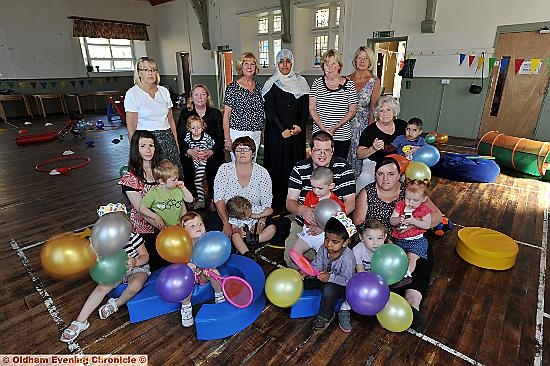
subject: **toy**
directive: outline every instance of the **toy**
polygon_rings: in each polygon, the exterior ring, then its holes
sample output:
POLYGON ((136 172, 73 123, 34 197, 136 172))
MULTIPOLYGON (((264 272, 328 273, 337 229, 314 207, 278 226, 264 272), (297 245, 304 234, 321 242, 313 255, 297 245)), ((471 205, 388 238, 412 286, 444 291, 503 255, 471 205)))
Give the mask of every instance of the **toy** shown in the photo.
POLYGON ((86 122, 82 118, 82 116, 76 113, 70 113, 69 118, 64 128, 57 133, 57 138, 58 136, 59 141, 63 141, 65 135, 71 132, 76 139, 78 137, 84 140, 86 139, 86 134, 87 126, 86 122))

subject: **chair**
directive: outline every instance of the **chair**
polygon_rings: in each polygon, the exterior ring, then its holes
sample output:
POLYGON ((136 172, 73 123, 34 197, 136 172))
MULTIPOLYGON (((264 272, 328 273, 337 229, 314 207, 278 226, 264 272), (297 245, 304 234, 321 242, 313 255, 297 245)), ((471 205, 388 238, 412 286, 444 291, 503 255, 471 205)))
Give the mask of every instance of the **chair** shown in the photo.
POLYGON ((20 101, 23 101, 28 116, 32 118, 34 118, 26 95, 22 94, 10 94, 8 95, 0 95, 0 118, 4 120, 5 121, 7 121, 7 117, 4 109, 2 105, 2 102, 20 101))
POLYGON ((43 115, 45 119, 47 117, 43 101, 45 99, 59 99, 60 104, 62 111, 64 114, 68 114, 63 95, 61 94, 34 94, 35 100, 38 108, 42 110, 42 115, 43 115))

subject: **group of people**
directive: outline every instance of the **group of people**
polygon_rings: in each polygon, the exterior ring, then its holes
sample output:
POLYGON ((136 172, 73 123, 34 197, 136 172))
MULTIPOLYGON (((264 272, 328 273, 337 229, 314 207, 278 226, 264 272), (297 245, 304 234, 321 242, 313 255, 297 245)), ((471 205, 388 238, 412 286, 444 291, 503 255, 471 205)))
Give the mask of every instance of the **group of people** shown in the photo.
MULTIPOLYGON (((334 304, 345 292, 345 285, 355 271, 368 270, 372 252, 390 236, 406 242, 410 261, 407 283, 401 289, 414 310, 417 329, 422 329, 426 321, 420 310, 420 303, 428 288, 433 257, 422 231, 439 223, 442 215, 426 195, 429 182, 400 182, 400 164, 386 156, 394 152, 405 154, 405 150, 398 151, 401 134, 412 144, 420 138, 421 122, 398 120, 399 104, 392 96, 380 96, 380 81, 372 72, 375 63, 374 52, 362 45, 353 56, 354 73, 347 77, 340 75, 343 65, 341 56, 335 49, 324 53, 321 65, 324 73, 310 88, 305 79, 294 72, 294 58, 290 50, 282 49, 277 56, 278 63, 274 74, 262 87, 254 79, 260 69, 253 53, 243 53, 237 63, 238 79, 229 85, 225 93, 223 112, 213 106, 208 88, 200 83, 193 87, 187 104, 176 123, 172 113, 172 103, 167 89, 159 85, 158 65, 152 58, 144 57, 137 60, 134 77, 135 84, 126 94, 125 102, 130 148, 128 171, 118 182, 131 205, 130 218, 134 233, 128 247, 129 254, 128 269, 149 265, 146 270, 127 276, 129 286, 120 298, 110 300, 100 308, 100 318, 106 318, 138 292, 150 272, 169 264, 156 252, 155 243, 157 233, 166 226, 179 224, 188 229, 194 241, 207 230, 220 230, 232 239, 236 252, 256 260, 255 249, 268 242, 285 244, 284 258, 289 267, 296 267, 289 256, 290 248, 309 255, 322 272, 316 279, 308 279, 306 288, 323 288, 321 311, 313 326, 325 328, 334 315, 334 304), (323 198, 338 201, 340 211, 322 227, 315 218, 315 207, 323 198), (306 158, 306 123, 313 120, 313 135, 309 146, 310 156, 306 158), (255 162, 263 131, 264 167, 255 162), (187 209, 198 210, 211 207, 215 211, 205 218, 187 209), (274 207, 286 210, 293 215, 273 217, 274 207), (352 250, 348 248, 357 230, 360 241, 352 250), (225 152, 231 153, 231 162, 225 162, 225 152)), ((114 285, 97 285, 78 317, 63 333, 61 341, 70 342, 89 326, 88 317, 114 285)), ((340 327, 346 331, 352 330, 346 302, 339 313, 340 327)), ((187 298, 182 304, 182 325, 193 326, 190 304, 187 298)), ((226 300, 217 294, 216 302, 226 300)), ((208 280, 198 268, 203 280, 208 280)))

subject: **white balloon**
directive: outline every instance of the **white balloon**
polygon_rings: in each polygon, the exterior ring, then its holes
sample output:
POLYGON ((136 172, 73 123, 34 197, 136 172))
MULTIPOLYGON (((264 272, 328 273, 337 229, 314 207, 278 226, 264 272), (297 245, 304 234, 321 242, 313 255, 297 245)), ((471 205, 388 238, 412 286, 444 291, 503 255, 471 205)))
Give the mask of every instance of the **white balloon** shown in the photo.
POLYGON ((342 210, 339 204, 335 201, 331 199, 324 199, 319 202, 315 208, 314 215, 317 222, 320 227, 324 229, 327 221, 334 215, 342 210))

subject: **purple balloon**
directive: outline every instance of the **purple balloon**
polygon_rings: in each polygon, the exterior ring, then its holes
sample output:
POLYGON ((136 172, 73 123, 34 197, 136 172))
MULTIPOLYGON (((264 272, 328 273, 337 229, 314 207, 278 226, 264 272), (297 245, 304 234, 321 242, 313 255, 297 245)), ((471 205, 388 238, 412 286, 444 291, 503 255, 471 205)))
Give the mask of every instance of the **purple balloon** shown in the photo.
POLYGON ((385 308, 390 298, 390 291, 388 286, 380 275, 370 272, 358 272, 348 282, 346 288, 346 298, 349 304, 354 311, 360 314, 370 316, 375 315, 385 308))
POLYGON ((156 285, 157 292, 160 298, 168 302, 178 302, 188 297, 192 292, 194 285, 194 274, 187 264, 172 264, 164 269, 157 278, 156 285))

